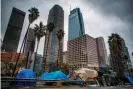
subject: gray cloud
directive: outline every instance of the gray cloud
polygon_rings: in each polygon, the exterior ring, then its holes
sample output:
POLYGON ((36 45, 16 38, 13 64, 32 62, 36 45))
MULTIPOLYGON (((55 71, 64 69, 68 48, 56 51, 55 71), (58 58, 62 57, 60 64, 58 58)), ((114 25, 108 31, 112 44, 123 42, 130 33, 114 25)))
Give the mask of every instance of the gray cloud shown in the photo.
MULTIPOLYGON (((133 0, 86 0, 85 3, 87 5, 88 5, 93 8, 93 10, 97 11, 99 13, 107 19, 110 20, 111 17, 111 19, 114 18, 118 19, 121 21, 119 22, 118 23, 116 19, 116 24, 112 24, 112 27, 108 28, 108 31, 111 30, 110 32, 115 32, 120 34, 122 38, 123 37, 125 40, 126 44, 129 49, 130 56, 133 61, 133 56, 132 58, 131 53, 133 50, 133 34, 132 36, 133 32, 133 0), (122 22, 121 24, 119 23, 122 22)), ((111 24, 111 20, 109 23, 111 24)))
POLYGON ((93 6, 93 8, 96 8, 100 13, 104 13, 104 15, 110 16, 114 15, 118 17, 123 20, 127 21, 128 22, 132 22, 133 20, 132 15, 133 17, 132 11, 133 13, 133 0, 97 0, 99 1, 95 0, 87 0, 85 1, 89 3, 86 4, 93 6))

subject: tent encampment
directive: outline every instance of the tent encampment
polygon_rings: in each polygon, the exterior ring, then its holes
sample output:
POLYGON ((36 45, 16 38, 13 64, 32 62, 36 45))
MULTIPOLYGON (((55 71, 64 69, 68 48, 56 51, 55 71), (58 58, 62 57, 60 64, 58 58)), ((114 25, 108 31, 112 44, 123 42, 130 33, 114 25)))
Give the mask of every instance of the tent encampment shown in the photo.
MULTIPOLYGON (((16 75, 17 80, 18 79, 32 79, 36 77, 35 73, 30 69, 25 69, 21 71, 16 75)), ((17 81, 15 85, 16 86, 21 86, 19 87, 26 86, 36 86, 36 82, 32 82, 26 81, 27 82, 23 81, 25 82, 21 81, 17 81)))
POLYGON ((42 74, 40 78, 42 80, 69 80, 65 74, 63 72, 59 71, 54 71, 56 72, 44 73, 42 74))
POLYGON ((87 68, 81 68, 77 70, 75 70, 76 75, 78 75, 81 79, 85 81, 85 80, 89 78, 93 78, 98 76, 98 74, 96 70, 92 70, 87 68))

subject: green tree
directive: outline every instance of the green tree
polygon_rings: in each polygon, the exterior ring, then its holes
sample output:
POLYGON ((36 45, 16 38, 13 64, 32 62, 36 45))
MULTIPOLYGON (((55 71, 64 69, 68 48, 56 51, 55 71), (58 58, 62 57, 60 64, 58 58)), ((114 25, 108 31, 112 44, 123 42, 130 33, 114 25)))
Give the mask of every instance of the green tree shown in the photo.
POLYGON ((36 60, 37 52, 40 40, 45 34, 46 36, 46 25, 45 27, 41 21, 39 25, 35 24, 34 31, 35 31, 35 35, 37 40, 37 45, 35 53, 36 53, 35 56, 35 58, 33 70, 35 69, 36 60))
MULTIPOLYGON (((58 39, 59 45, 58 51, 57 62, 57 67, 60 67, 58 65, 60 53, 60 43, 62 39, 63 38, 65 33, 64 34, 64 30, 60 29, 59 29, 56 34, 58 39)), ((61 63, 61 60, 60 61, 61 63)))
POLYGON ((55 26, 54 25, 51 21, 47 26, 46 32, 46 36, 49 38, 47 40, 45 36, 45 38, 46 48, 43 49, 46 49, 46 54, 44 51, 44 66, 43 67, 45 72, 46 61, 47 55, 48 51, 47 53, 48 49, 48 48, 50 36, 55 26))
POLYGON ((124 70, 123 65, 121 60, 122 58, 122 45, 121 41, 122 43, 122 38, 117 34, 112 33, 111 37, 110 35, 108 39, 109 47, 110 51, 112 60, 115 60, 116 64, 117 62, 117 67, 116 68, 118 69, 114 69, 117 71, 117 76, 121 77, 124 76, 124 72, 123 68, 124 70))

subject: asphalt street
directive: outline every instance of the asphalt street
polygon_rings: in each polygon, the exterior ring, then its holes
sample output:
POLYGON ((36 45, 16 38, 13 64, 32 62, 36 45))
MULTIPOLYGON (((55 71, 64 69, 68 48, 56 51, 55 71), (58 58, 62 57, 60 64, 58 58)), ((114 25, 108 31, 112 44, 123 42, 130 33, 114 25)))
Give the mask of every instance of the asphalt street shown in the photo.
MULTIPOLYGON (((51 89, 133 89, 133 87, 116 87, 112 86, 114 87, 68 87, 56 88, 48 88, 51 89)), ((46 89, 44 88, 43 88, 41 89, 46 89)))
POLYGON ((35 87, 32 87, 28 88, 30 87, 20 88, 11 88, 14 89, 133 89, 133 87, 121 86, 117 86, 103 87, 77 87, 79 86, 75 87, 77 86, 73 87, 69 87, 65 86, 66 87, 50 87, 52 88, 48 87, 37 87, 39 88, 35 87))

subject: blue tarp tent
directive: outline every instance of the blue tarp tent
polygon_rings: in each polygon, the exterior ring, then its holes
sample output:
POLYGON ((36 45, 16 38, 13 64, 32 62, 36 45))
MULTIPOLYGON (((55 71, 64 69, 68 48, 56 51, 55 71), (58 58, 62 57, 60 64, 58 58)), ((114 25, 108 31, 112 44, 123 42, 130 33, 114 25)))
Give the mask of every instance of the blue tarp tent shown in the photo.
POLYGON ((127 78, 129 81, 132 86, 133 84, 133 79, 129 76, 127 76, 127 78))
MULTIPOLYGON (((30 79, 31 78, 35 78, 36 76, 34 72, 30 69, 25 69, 21 71, 16 75, 16 78, 26 78, 30 79)), ((16 81, 16 86, 22 86, 20 87, 25 86, 36 86, 36 82, 26 82, 18 81, 17 83, 16 81)))
POLYGON ((42 80, 69 80, 65 74, 63 72, 59 71, 54 71, 56 72, 44 73, 42 74, 40 78, 42 80))

